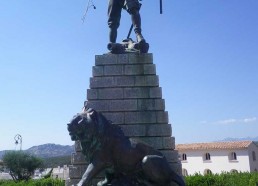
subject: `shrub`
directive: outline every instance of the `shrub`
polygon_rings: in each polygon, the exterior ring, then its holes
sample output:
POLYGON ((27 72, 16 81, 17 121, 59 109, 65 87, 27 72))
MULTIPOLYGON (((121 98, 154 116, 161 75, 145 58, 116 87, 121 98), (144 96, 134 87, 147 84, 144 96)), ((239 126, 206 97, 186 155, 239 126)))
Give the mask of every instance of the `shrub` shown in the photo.
POLYGON ((22 181, 18 182, 10 181, 0 180, 0 186, 63 186, 65 185, 64 181, 63 181, 59 179, 51 179, 50 178, 46 179, 32 180, 26 181, 22 181))
POLYGON ((186 185, 189 186, 257 186, 258 184, 258 173, 221 173, 223 174, 204 175, 196 174, 192 176, 189 176, 185 177, 186 185))

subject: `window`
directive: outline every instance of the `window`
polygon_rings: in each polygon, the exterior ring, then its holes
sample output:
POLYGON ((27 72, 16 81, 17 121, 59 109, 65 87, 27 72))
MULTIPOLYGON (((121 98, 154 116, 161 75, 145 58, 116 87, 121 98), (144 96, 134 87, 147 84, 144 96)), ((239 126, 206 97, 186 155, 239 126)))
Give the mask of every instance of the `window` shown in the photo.
POLYGON ((185 161, 187 160, 187 156, 184 152, 184 154, 182 154, 182 160, 185 161))
POLYGON ((208 175, 212 174, 212 171, 209 169, 205 169, 204 171, 204 175, 208 175))
POLYGON ((186 169, 182 169, 182 175, 184 176, 188 176, 188 173, 186 169))
POLYGON ((204 162, 205 161, 212 159, 210 158, 210 154, 209 153, 205 153, 204 157, 203 158, 204 162))
POLYGON ((237 160, 237 156, 235 152, 231 152, 229 155, 229 160, 237 160))
POLYGON ((256 161, 256 155, 255 151, 252 151, 252 155, 253 161, 256 161))

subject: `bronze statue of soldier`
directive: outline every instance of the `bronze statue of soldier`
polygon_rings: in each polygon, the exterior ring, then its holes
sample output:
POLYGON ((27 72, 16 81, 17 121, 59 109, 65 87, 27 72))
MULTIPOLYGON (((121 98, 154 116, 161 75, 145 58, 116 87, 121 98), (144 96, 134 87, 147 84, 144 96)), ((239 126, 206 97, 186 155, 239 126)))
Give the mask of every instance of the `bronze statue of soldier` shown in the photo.
MULTIPOLYGON (((113 49, 118 46, 118 49, 120 45, 114 45, 116 44, 117 34, 117 30, 120 24, 121 14, 122 9, 125 9, 131 16, 132 24, 134 28, 134 31, 136 35, 136 42, 137 46, 136 46, 140 51, 142 50, 145 54, 146 52, 146 45, 148 46, 142 34, 141 23, 141 17, 139 12, 141 5, 138 0, 109 0, 108 9, 108 25, 110 29, 109 36, 109 41, 110 43, 108 47, 112 48, 113 45, 113 49)), ((125 41, 128 43, 129 42, 130 44, 130 40, 125 41)), ((116 52, 120 54, 120 51, 116 52)), ((132 48, 135 47, 134 44, 132 48)), ((129 48, 128 45, 127 43, 127 47, 129 48)))

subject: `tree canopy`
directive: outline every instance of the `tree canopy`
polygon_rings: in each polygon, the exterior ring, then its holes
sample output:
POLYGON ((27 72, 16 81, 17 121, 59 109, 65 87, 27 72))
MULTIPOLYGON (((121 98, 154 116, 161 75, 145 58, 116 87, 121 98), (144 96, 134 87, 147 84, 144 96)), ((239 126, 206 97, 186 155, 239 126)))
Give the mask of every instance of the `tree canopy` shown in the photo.
POLYGON ((22 180, 26 180, 30 179, 36 169, 41 167, 43 164, 43 160, 37 157, 30 154, 26 153, 22 151, 9 151, 11 152, 7 152, 3 157, 3 160, 4 164, 10 171, 10 175, 12 176, 13 180, 17 181, 22 180))

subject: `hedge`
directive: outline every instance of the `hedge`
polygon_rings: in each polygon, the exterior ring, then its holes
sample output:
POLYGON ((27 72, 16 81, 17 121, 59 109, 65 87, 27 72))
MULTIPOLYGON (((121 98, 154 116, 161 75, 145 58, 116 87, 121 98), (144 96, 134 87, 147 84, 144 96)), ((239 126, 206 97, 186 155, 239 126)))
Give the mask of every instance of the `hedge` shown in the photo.
POLYGON ((186 185, 189 186, 258 186, 258 173, 223 173, 221 174, 217 174, 205 175, 205 176, 198 174, 192 175, 194 176, 189 176, 185 177, 186 185))
POLYGON ((65 184, 66 183, 62 180, 58 179, 54 179, 48 178, 49 179, 44 179, 34 180, 24 181, 16 182, 9 180, 0 180, 0 186, 64 186, 65 184))

